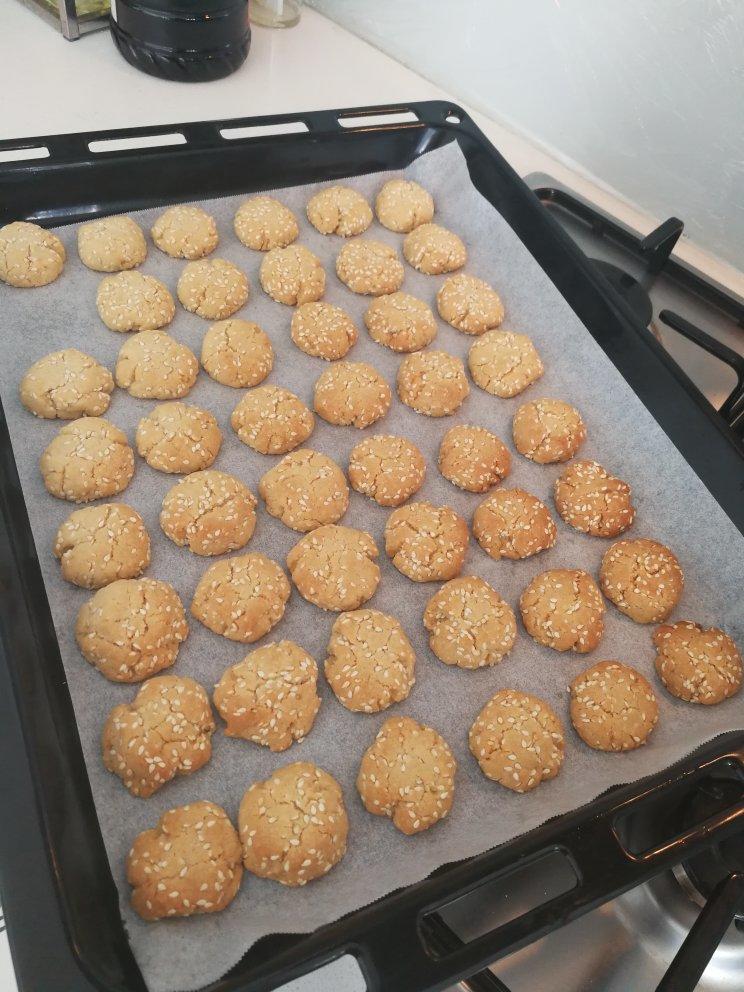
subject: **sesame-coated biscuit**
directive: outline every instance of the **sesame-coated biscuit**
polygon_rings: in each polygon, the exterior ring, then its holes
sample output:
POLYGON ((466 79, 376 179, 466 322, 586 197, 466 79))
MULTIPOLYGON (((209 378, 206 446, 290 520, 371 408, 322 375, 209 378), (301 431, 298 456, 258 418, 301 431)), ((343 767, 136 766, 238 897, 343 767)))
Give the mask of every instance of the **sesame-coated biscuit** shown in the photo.
POLYGON ((211 325, 202 341, 201 362, 208 375, 217 382, 236 388, 246 388, 255 386, 262 382, 272 370, 274 359, 274 352, 269 338, 257 324, 236 317, 211 325))
POLYGON ((615 542, 604 554, 599 575, 601 591, 623 614, 638 623, 656 623, 666 619, 679 601, 684 585, 684 575, 676 557, 669 548, 653 540, 639 538, 615 542))
POLYGON ((316 382, 314 390, 314 411, 329 423, 340 426, 354 426, 361 429, 369 426, 385 416, 390 407, 392 396, 389 385, 375 368, 367 363, 340 361, 323 371, 316 382))
POLYGON ((291 592, 289 582, 282 568, 274 561, 261 554, 253 553, 215 562, 206 570, 195 591, 191 606, 191 614, 210 630, 231 640, 251 644, 269 632, 282 618, 291 592))
POLYGON ((578 653, 590 653, 599 644, 604 630, 604 601, 592 577, 582 570, 555 569, 538 574, 522 592, 519 602, 522 619, 526 630, 538 643, 562 652, 569 650, 578 653))
POLYGON ((287 455, 276 465, 264 474, 259 483, 259 493, 265 502, 268 513, 279 519, 287 526, 297 531, 306 532, 327 524, 336 523, 346 512, 349 502, 349 491, 343 471, 332 459, 321 453, 308 449, 297 449, 287 455))
POLYGON ((201 208, 193 205, 177 205, 169 208, 156 220, 151 230, 153 241, 160 250, 174 258, 196 260, 208 255, 217 247, 219 236, 214 218, 201 208))
POLYGON ((130 337, 120 349, 115 368, 115 378, 118 386, 128 391, 130 395, 137 398, 165 400, 182 398, 190 391, 197 379, 199 364, 195 355, 187 346, 177 341, 165 332, 153 330, 141 332, 130 337))
POLYGON ((137 578, 150 564, 150 538, 141 516, 136 510, 122 503, 106 503, 73 511, 58 529, 52 551, 59 561, 63 578, 82 588, 97 589, 119 579, 137 578))
POLYGON ((128 683, 139 682, 174 664, 181 644, 188 636, 188 626, 181 601, 177 593, 167 582, 146 578, 117 580, 98 590, 79 610, 75 627, 75 634, 78 646, 85 659, 111 681, 128 683))
POLYGON ((239 812, 239 826, 245 868, 260 877, 268 878, 290 887, 301 886, 326 874, 341 860, 345 853, 348 831, 348 820, 340 785, 330 774, 308 762, 296 762, 282 767, 266 780, 254 783, 243 796, 239 812))
POLYGON ((207 694, 200 684, 188 677, 170 676, 156 676, 143 684, 131 704, 119 704, 111 710, 105 724, 102 737, 103 763, 107 770, 117 775, 133 796, 147 798, 177 776, 191 774, 204 766, 211 758, 211 737, 216 727, 207 694))
POLYGON ((260 647, 226 670, 215 687, 214 704, 226 724, 225 735, 254 742, 277 752, 286 750, 296 741, 302 741, 311 730, 321 702, 317 692, 318 667, 314 659, 293 641, 285 640, 260 647))
POLYGON ((485 776, 518 793, 525 793, 558 775, 564 759, 564 736, 562 723, 550 706, 542 700, 532 695, 511 689, 502 689, 495 694, 483 708, 470 728, 469 747, 485 776))
POLYGON ((336 275, 351 291, 359 294, 375 296, 393 293, 400 289, 404 278, 404 268, 395 248, 387 244, 369 238, 356 238, 343 245, 336 259, 336 275))
POLYGON ((208 468, 214 461, 221 447, 222 435, 216 420, 211 413, 193 405, 177 402, 158 404, 138 423, 135 440, 138 452, 151 467, 159 471, 174 474, 190 473, 208 468))
POLYGON ((383 723, 373 742, 363 755, 357 778, 357 788, 365 808, 372 814, 390 817, 395 827, 406 835, 413 835, 427 829, 448 815, 453 803, 456 761, 448 744, 437 731, 408 717, 391 717, 383 723))
POLYGON ((360 193, 350 187, 335 185, 321 190, 310 199, 306 208, 307 216, 312 225, 322 234, 335 234, 345 237, 359 235, 369 227, 373 218, 372 210, 367 201, 360 193))
POLYGON ((96 306, 101 319, 109 329, 119 332, 157 330, 171 322, 175 314, 175 303, 171 294, 164 284, 154 277, 137 271, 124 271, 102 278, 98 288, 96 298, 96 306))
POLYGON ((405 237, 403 243, 403 255, 410 265, 422 273, 432 275, 455 271, 463 267, 467 260, 467 251, 463 242, 454 232, 434 223, 426 223, 418 226, 405 237))
POLYGON ((220 320, 228 318, 238 311, 246 302, 249 296, 249 282, 245 274, 232 263, 220 258, 189 261, 184 268, 177 284, 177 295, 185 309, 208 320, 220 320))
POLYGON ((245 246, 254 250, 266 252, 278 247, 285 247, 295 241, 299 234, 299 227, 294 213, 277 199, 267 196, 255 196, 241 204, 234 218, 234 229, 238 238, 245 246))
POLYGON ((497 664, 509 653, 515 642, 517 633, 516 622, 513 610, 487 582, 477 576, 464 576, 447 581, 431 598, 424 611, 423 622, 429 633, 429 644, 434 654, 445 664, 467 669, 476 669, 497 664))
POLYGON ((388 518, 385 528, 385 548, 395 567, 404 575, 416 582, 445 581, 458 576, 463 565, 468 545, 468 528, 463 518, 448 506, 435 506, 425 501, 406 504, 393 511, 388 518))
POLYGON ((180 480, 164 496, 159 520, 163 533, 178 546, 188 548, 192 553, 203 556, 219 555, 244 547, 253 535, 256 523, 256 499, 248 487, 234 476, 215 470, 193 472, 180 480))
POLYGON ((538 352, 530 338, 526 335, 500 329, 494 329, 486 332, 470 346, 468 357, 468 366, 474 382, 484 391, 501 398, 511 398, 522 392, 543 375, 544 367, 538 352))
POLYGON ((373 435, 362 440, 352 450, 349 457, 348 475, 351 486, 358 492, 370 497, 382 506, 399 506, 419 490, 423 484, 426 473, 426 462, 420 450, 408 439, 391 435, 373 435))
POLYGON ((126 489, 134 474, 134 453, 124 432, 103 418, 83 417, 65 424, 43 452, 40 461, 40 469, 46 489, 55 497, 79 503, 114 496, 126 489))
POLYGON ((557 528, 546 505, 531 493, 517 488, 513 489, 500 489, 487 497, 476 509, 473 518, 473 535, 486 553, 497 561, 503 558, 517 560, 529 557, 554 546, 557 538, 557 528))
POLYGON ((239 837, 223 808, 211 802, 199 801, 167 811, 161 816, 155 828, 144 831, 137 836, 128 854, 126 866, 128 881, 133 888, 130 904, 140 917, 147 921, 221 911, 230 904, 239 890, 243 871, 239 837))
POLYGON ((574 728, 585 743, 597 750, 615 752, 632 750, 646 743, 658 720, 658 704, 651 685, 638 671, 617 661, 601 661, 587 669, 575 678, 570 685, 570 715, 574 728))
POLYGON ((111 372, 90 356, 74 348, 70 348, 48 354, 33 364, 23 377, 20 387, 20 399, 24 406, 36 416, 46 419, 56 418, 70 420, 83 416, 96 418, 107 411, 114 387, 114 380, 111 372))
POLYGON ((365 324, 372 340, 396 352, 414 352, 430 344, 435 338, 437 331, 436 319, 428 305, 417 298, 401 291, 377 297, 371 302, 364 315, 365 324))
POLYGON ((291 317, 291 334, 292 340, 298 348, 310 356, 332 361, 343 358, 357 341, 358 333, 353 320, 344 309, 323 302, 311 302, 299 305, 291 317))
POLYGON ((469 394, 469 387, 462 360, 439 349, 412 353, 404 358, 399 367, 396 380, 398 395, 402 402, 420 414, 432 417, 448 416, 457 410, 469 394))
POLYGON ((144 261, 147 255, 147 246, 142 229, 132 218, 120 215, 97 219, 83 224, 78 228, 77 243, 79 256, 85 266, 95 271, 110 273, 133 269, 144 261))
POLYGON ((412 180, 394 179, 386 182, 376 197, 375 208, 378 220, 385 228, 398 233, 408 233, 418 226, 431 221, 434 214, 434 202, 427 190, 412 180))
POLYGON ((553 399, 540 399, 523 404, 516 412, 513 419, 513 438, 516 448, 522 455, 539 464, 544 464, 567 461, 575 454, 586 438, 586 427, 578 411, 572 406, 562 401, 553 399))
POLYGON ((62 271, 66 257, 66 252, 63 244, 55 234, 35 224, 19 221, 0 227, 0 280, 11 286, 22 288, 34 288, 43 286, 55 281, 62 271))
POLYGON ((287 557, 287 565, 295 585, 303 598, 325 610, 339 612, 356 609, 373 596, 380 579, 380 570, 376 562, 379 552, 370 533, 339 525, 327 525, 305 534, 290 551, 287 557))
POLYGON ((742 684, 742 657, 733 639, 718 627, 705 628, 696 623, 684 620, 658 627, 652 636, 656 651, 655 668, 662 682, 669 692, 684 701, 706 705, 714 705, 738 693, 742 684))
POLYGON ((343 613, 334 622, 327 650, 324 668, 327 680, 340 703, 353 712, 377 713, 407 698, 415 681, 415 653, 400 623, 393 617, 373 609, 362 609, 343 613))
POLYGON ((449 429, 443 437, 439 448, 438 465, 443 476, 455 485, 469 492, 482 493, 500 483, 509 474, 511 467, 511 457, 509 451, 499 437, 485 428, 471 425, 458 425, 449 429))
POLYGON ((314 429, 315 421, 313 414, 297 396, 284 388, 272 385, 264 385, 247 392, 234 409, 231 416, 231 426, 243 443, 262 454, 284 454, 306 441, 314 429))
POLYGON ((609 538, 618 536, 629 528, 634 521, 635 511, 631 498, 631 488, 627 483, 611 475, 595 461, 581 460, 570 463, 556 480, 554 486, 554 497, 556 508, 564 521, 575 529, 593 536, 609 538))
POLYGON ((482 335, 487 331, 500 325, 504 317, 504 306, 498 294, 488 283, 465 273, 458 273, 447 278, 438 291, 436 298, 438 311, 442 319, 457 329, 471 335, 482 335))
POLYGON ((320 261, 312 251, 303 245, 296 244, 281 248, 273 248, 265 255, 260 266, 259 279, 264 292, 277 302, 287 305, 294 306, 319 300, 325 292, 325 272, 320 261))

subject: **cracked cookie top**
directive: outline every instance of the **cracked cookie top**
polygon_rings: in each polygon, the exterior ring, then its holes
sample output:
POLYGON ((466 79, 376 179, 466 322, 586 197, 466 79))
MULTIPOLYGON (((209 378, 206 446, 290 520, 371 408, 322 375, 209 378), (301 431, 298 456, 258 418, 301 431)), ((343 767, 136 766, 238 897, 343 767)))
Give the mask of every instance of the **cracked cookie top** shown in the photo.
POLYGON ((199 259, 211 253, 216 247, 219 241, 219 236, 214 218, 201 208, 193 205, 176 205, 166 210, 155 222, 151 230, 151 235, 156 246, 171 257, 192 260, 199 259))
POLYGON ((407 504, 393 511, 388 518, 385 529, 385 543, 386 551, 396 568, 404 575, 416 582, 445 581, 458 575, 462 569, 468 545, 468 528, 463 518, 448 506, 436 506, 423 501, 407 504))
POLYGON ((584 742, 594 749, 613 752, 632 750, 646 743, 658 720, 658 705, 651 685, 638 671, 617 661, 602 661, 590 667, 574 679, 570 686, 570 716, 574 727, 584 742))
POLYGON ((488 555, 496 560, 503 558, 517 560, 529 557, 554 546, 557 538, 557 529, 548 509, 543 502, 533 495, 523 490, 516 489, 501 489, 489 496, 476 508, 473 518, 473 534, 481 547, 488 555))
POLYGON ((397 375, 397 389, 400 400, 418 413, 432 417, 448 416, 457 410, 469 394, 469 387, 462 361, 457 357, 438 350, 416 352, 406 356, 400 364, 397 375))
POLYGON ((608 550, 603 557, 599 575, 602 592, 621 612, 637 623, 651 623, 665 620, 679 601, 684 587, 684 575, 676 557, 670 549, 658 542, 648 539, 638 538, 615 542, 608 550))
POLYGON ((48 354, 33 364, 25 374, 20 386, 20 399, 24 406, 35 415, 42 418, 71 420, 82 416, 95 417, 105 413, 109 406, 114 386, 114 380, 109 370, 100 364, 92 357, 74 348, 70 348, 48 354))
POLYGON ((209 376, 216 381, 234 388, 247 388, 260 384, 272 370, 274 359, 274 352, 269 338, 257 324, 238 318, 234 318, 212 324, 203 338, 201 354, 202 365, 209 376))
POLYGON ((218 258, 189 261, 184 268, 177 284, 177 295, 185 309, 206 319, 219 320, 230 317, 245 304, 249 296, 249 283, 246 275, 231 262, 218 258))
POLYGON ((479 493, 486 491, 500 482, 509 474, 511 467, 511 457, 509 451, 499 437, 482 427, 470 425, 458 425, 449 429, 443 437, 439 448, 438 465, 443 476, 455 485, 467 491, 479 493))
POLYGON ((443 663, 466 669, 475 669, 498 664, 509 652, 515 643, 517 632, 514 612, 490 584, 475 576, 466 576, 453 579, 446 583, 431 597, 424 611, 423 624, 428 631, 431 650, 443 663))
POLYGON ((303 245, 272 248, 262 261, 259 274, 260 282, 264 292, 277 302, 291 306, 317 301, 323 296, 325 289, 325 272, 320 261, 312 251, 303 245))
POLYGON ((485 391, 501 398, 511 398, 522 392, 543 375, 544 367, 538 352, 531 339, 526 335, 499 329, 494 329, 486 333, 470 346, 468 357, 468 366, 474 382, 485 391))
POLYGON ((413 352, 423 348, 434 340, 437 330, 435 318, 429 306, 421 300, 409 294, 400 291, 375 298, 365 312, 364 321, 371 337, 375 342, 396 352, 413 352))
POLYGON ((231 426, 243 443, 263 454, 284 454, 306 441, 314 430, 315 422, 313 414, 297 396, 288 390, 274 385, 265 385, 247 392, 234 409, 231 416, 231 426))
POLYGON ((410 265, 422 273, 432 275, 455 271, 463 267, 467 260, 467 253, 464 243, 454 232, 434 223, 425 223, 418 226, 405 237, 403 243, 403 255, 410 265))
POLYGON ((299 228, 294 213, 277 199, 267 196, 255 196, 242 203, 234 217, 234 230, 240 241, 248 248, 266 252, 278 247, 285 247, 295 241, 299 234, 299 228))
POLYGON ((40 470, 47 490, 58 498, 81 503, 115 495, 125 490, 134 475, 134 454, 124 432, 103 418, 83 417, 64 425, 43 452, 40 461, 40 470))
POLYGON ((616 537, 630 527, 634 520, 635 510, 631 500, 631 489, 628 484, 610 474, 595 461, 581 460, 570 464, 554 482, 554 496, 556 508, 564 521, 579 531, 600 537, 616 537))
POLYGON ((222 435, 216 420, 210 412, 190 404, 172 402, 157 405, 138 423, 135 439, 138 452, 153 469, 177 475, 205 469, 213 463, 221 447, 222 435))
POLYGON ((325 610, 339 612, 356 609, 373 596, 380 579, 380 570, 375 560, 379 554, 376 544, 369 533, 340 525, 326 525, 318 528, 305 535, 289 552, 286 562, 293 580, 302 597, 325 610))
POLYGON ((171 294, 164 284, 154 277, 137 271, 125 271, 102 278, 97 291, 96 304, 101 319, 109 329, 119 332, 157 330, 171 322, 175 314, 175 303, 171 294))
POLYGON ((371 239, 359 237, 343 245, 336 259, 336 272, 338 277, 351 291, 359 294, 376 296, 396 292, 400 287, 404 278, 404 269, 395 248, 387 244, 371 239))
POLYGON ((382 506, 399 506, 420 489, 423 484, 426 472, 425 460, 419 449, 408 439, 391 435, 375 435, 359 442, 350 453, 348 471, 350 483, 356 491, 370 497, 382 506))
POLYGON ((397 233, 408 233, 421 224, 430 222, 434 214, 434 202, 430 193, 415 181, 403 179, 394 179, 386 182, 377 195, 375 205, 378 220, 385 227, 397 233))
POLYGON ((314 392, 314 408, 316 413, 329 423, 340 426, 353 426, 363 429, 385 416, 391 405, 391 391, 389 385, 375 368, 367 363, 341 361, 323 371, 316 382, 314 392))
POLYGON ((667 690, 677 697, 688 702, 709 705, 717 704, 739 692, 742 684, 742 657, 733 639, 718 627, 705 628, 696 623, 684 620, 658 627, 652 637, 657 652, 655 662, 656 671, 667 690))
POLYGON ((561 652, 570 650, 579 653, 591 652, 598 645, 604 630, 604 602, 600 592, 591 576, 582 570, 554 569, 539 574, 530 582, 521 595, 519 605, 525 629, 537 642, 561 652))
POLYGON ((487 331, 500 325, 504 317, 504 306, 497 292, 485 281, 464 273, 459 273, 446 279, 437 293, 436 299, 438 311, 442 319, 457 329, 471 335, 482 335, 487 331))
POLYGON ((586 438, 586 427, 578 411, 571 405, 563 401, 552 399, 540 399, 521 405, 513 417, 513 437, 516 448, 522 455, 539 464, 544 464, 567 461, 574 455, 586 438))
POLYGON ((287 455, 261 478, 258 491, 265 502, 267 511, 288 526, 297 531, 306 532, 327 524, 336 523, 347 511, 349 500, 349 491, 343 471, 332 459, 321 453, 307 449, 299 449, 287 455))
POLYGON ((306 209, 308 220, 322 234, 335 234, 346 237, 362 234, 369 226, 373 218, 372 210, 365 198, 355 190, 346 186, 334 185, 321 190, 309 200, 306 209))
POLYGON ((107 503, 74 511, 58 529, 53 546, 53 553, 60 562, 62 576, 68 581, 83 588, 98 589, 118 579, 137 578, 150 564, 150 539, 142 518, 136 510, 122 503, 107 503))
POLYGON ((187 346, 177 341, 165 332, 157 331, 143 331, 128 339, 120 349, 115 368, 115 377, 117 385, 136 398, 164 400, 182 398, 190 391, 197 379, 199 365, 195 355, 187 346))
POLYGON ((232 475, 214 470, 194 472, 177 482, 164 496, 160 516, 160 525, 167 537, 180 547, 186 547, 195 554, 205 556, 217 555, 242 548, 252 537, 256 523, 256 500, 248 487, 232 475))
POLYGON ((131 217, 119 215, 101 218, 81 225, 78 229, 77 243, 79 256, 85 266, 95 271, 110 273, 133 269, 144 261, 147 255, 147 245, 142 229, 131 217))
POLYGON ((334 361, 344 357, 355 343, 358 336, 356 327, 348 313, 341 308, 324 302, 311 302, 299 305, 291 318, 291 337, 296 346, 312 357, 317 357, 327 361, 334 361))
POLYGON ((11 286, 22 288, 34 288, 43 286, 55 281, 62 271, 66 257, 66 252, 63 244, 55 234, 35 224, 18 221, 0 227, 0 280, 11 286))

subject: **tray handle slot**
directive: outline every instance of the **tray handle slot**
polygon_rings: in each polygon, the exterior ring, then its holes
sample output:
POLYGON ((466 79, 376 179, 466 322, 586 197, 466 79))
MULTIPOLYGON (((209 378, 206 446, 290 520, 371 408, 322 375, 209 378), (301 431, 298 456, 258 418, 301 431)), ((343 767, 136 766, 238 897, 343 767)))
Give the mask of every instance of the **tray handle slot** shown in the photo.
POLYGON ((409 124, 421 125, 421 118, 411 109, 401 109, 383 113, 338 114, 337 118, 338 124, 345 129, 357 129, 382 128, 392 125, 409 124))
POLYGON ((95 139, 87 142, 88 150, 95 154, 164 147, 184 145, 188 142, 186 136, 179 131, 135 136, 100 139, 95 139))
POLYGON ((50 157, 50 149, 45 145, 36 145, 32 146, 19 146, 0 150, 0 163, 26 161, 40 159, 45 159, 50 157))
POLYGON ((219 133, 222 138, 228 140, 233 140, 249 138, 258 138, 308 132, 309 128, 303 120, 295 120, 264 125, 246 125, 234 127, 220 128, 219 133))

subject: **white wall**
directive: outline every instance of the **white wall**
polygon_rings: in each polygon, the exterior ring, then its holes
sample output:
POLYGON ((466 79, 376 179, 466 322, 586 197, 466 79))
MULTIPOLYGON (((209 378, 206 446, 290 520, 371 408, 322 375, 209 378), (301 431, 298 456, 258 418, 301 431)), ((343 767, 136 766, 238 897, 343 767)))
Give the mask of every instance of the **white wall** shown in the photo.
POLYGON ((687 234, 701 246, 744 270, 744 0, 305 0, 309 4, 493 118, 534 139, 602 181, 658 219, 674 213, 684 219, 687 234))

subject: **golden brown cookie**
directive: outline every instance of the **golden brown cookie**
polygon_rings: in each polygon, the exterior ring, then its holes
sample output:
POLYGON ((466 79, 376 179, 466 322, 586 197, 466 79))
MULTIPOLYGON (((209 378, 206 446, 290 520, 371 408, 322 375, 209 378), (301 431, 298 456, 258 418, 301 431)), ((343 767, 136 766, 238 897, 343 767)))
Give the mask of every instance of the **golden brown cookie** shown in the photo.
POLYGON ((474 382, 485 391, 501 398, 510 398, 522 392, 543 375, 544 367, 536 348, 528 336, 504 330, 496 329, 487 332, 470 346, 468 357, 468 366, 474 382))
POLYGON ((624 614, 637 623, 653 623, 665 620, 673 610, 681 596, 684 584, 684 575, 676 557, 669 548, 653 540, 639 538, 615 542, 605 553, 599 570, 600 587, 605 596, 624 614))
POLYGON ((249 296, 249 283, 246 275, 231 262, 218 258, 189 261, 184 268, 177 284, 177 295, 185 309, 209 320, 220 320, 230 317, 245 304, 249 296))
POLYGON ((296 741, 302 741, 311 730, 321 702, 317 692, 318 667, 314 659, 296 643, 286 640, 262 646, 225 671, 214 689, 214 704, 226 724, 225 734, 265 746, 276 752, 284 751, 296 741))
POLYGON ((432 350, 408 354, 400 364, 397 375, 397 389, 400 400, 417 412, 426 416, 439 417, 451 415, 459 408, 469 394, 469 387, 462 362, 459 358, 442 351, 432 350))
POLYGON ((439 448, 438 465, 443 476, 458 487, 470 492, 481 493, 497 485, 509 474, 511 467, 511 456, 503 442, 494 434, 482 427, 469 425, 458 425, 449 429, 443 437, 439 448))
POLYGON ((43 286, 55 281, 62 271, 66 257, 64 245, 55 234, 35 224, 18 221, 6 225, 0 228, 0 280, 13 287, 26 288, 34 288, 43 286))
POLYGON ((493 696, 480 712, 469 731, 469 747, 486 777, 518 793, 525 793, 558 775, 564 759, 564 736, 561 722, 548 703, 532 695, 509 689, 502 689, 493 696))
POLYGON ((691 621, 678 621, 672 624, 659 626, 652 636, 656 651, 655 668, 662 682, 669 692, 684 701, 706 705, 715 705, 739 692, 742 684, 742 657, 733 639, 718 627, 705 628, 691 621))
POLYGON ((181 204, 170 207, 156 220, 151 230, 153 241, 160 250, 174 258, 196 260, 208 255, 217 247, 219 236, 214 218, 198 206, 181 204))
POLYGON ((421 224, 430 222, 434 214, 434 202, 428 191, 412 180, 397 179, 387 181, 381 189, 376 198, 375 209, 379 222, 389 230, 399 233, 408 233, 421 224))
POLYGON ((272 370, 274 359, 274 352, 269 338, 257 324, 236 318, 212 324, 205 335, 202 343, 201 362, 208 375, 217 382, 236 388, 247 388, 260 384, 272 370))
POLYGON ((401 625, 395 618, 376 610, 362 609, 341 614, 333 624, 324 667, 327 680, 340 703, 353 712, 377 713, 408 697, 415 681, 415 653, 401 625))
POLYGON ((245 868, 260 877, 268 878, 290 887, 301 886, 329 872, 344 857, 348 832, 348 820, 340 785, 331 775, 309 762, 297 762, 280 767, 269 779, 252 784, 244 795, 239 809, 239 825, 245 868))
POLYGON ((175 314, 175 303, 171 294, 164 284, 154 277, 137 271, 125 271, 102 278, 97 291, 96 306, 101 319, 109 329, 119 332, 157 330, 171 322, 175 314))
POLYGON ((325 292, 325 272, 320 261, 315 254, 303 245, 298 244, 270 250, 261 263, 259 277, 264 292, 277 302, 293 306, 319 300, 325 292))
POLYGON ((362 234, 369 226, 373 218, 372 210, 365 198, 355 190, 346 186, 334 185, 323 189, 310 198, 306 208, 307 216, 312 225, 322 234, 336 234, 346 237, 362 234))
POLYGON ((287 565, 297 589, 306 600, 328 611, 340 612, 356 609, 373 596, 380 579, 380 570, 375 560, 379 554, 376 544, 369 533, 340 525, 326 525, 306 534, 290 551, 287 557, 287 565))
POLYGON ((586 438, 586 427, 578 411, 568 403, 553 399, 540 399, 523 404, 516 412, 513 419, 513 438, 516 448, 522 455, 539 464, 544 464, 567 461, 575 454, 586 438))
POLYGON ((352 291, 359 294, 376 296, 393 293, 400 288, 404 277, 404 268, 394 247, 375 240, 364 238, 355 238, 342 247, 336 259, 336 273, 339 279, 352 291))
POLYGON ((117 580, 98 590, 79 610, 75 627, 75 634, 78 646, 85 659, 111 681, 128 683, 139 682, 174 664, 181 644, 188 636, 188 626, 181 601, 177 593, 167 582, 146 578, 117 580))
POLYGON ((231 414, 231 426, 243 443, 262 454, 284 454, 306 441, 313 432, 315 421, 313 414, 297 396, 282 387, 269 385, 261 386, 246 393, 231 414))
POLYGON ((393 511, 388 518, 385 529, 385 543, 386 551, 396 568, 415 582, 446 581, 460 574, 468 546, 468 528, 463 518, 448 506, 435 506, 425 501, 406 504, 393 511))
POLYGON ((344 357, 357 340, 357 330, 350 315, 343 309, 324 302, 310 302, 298 306, 291 319, 291 338, 298 348, 312 357, 318 357, 330 362, 344 357))
POLYGON ((415 444, 404 438, 391 435, 374 435, 359 442, 350 452, 348 472, 350 484, 358 492, 370 497, 382 506, 399 506, 420 489, 425 479, 426 464, 423 456, 415 444))
POLYGON ((522 618, 526 630, 538 643, 562 652, 570 650, 577 653, 587 653, 595 649, 600 642, 604 628, 604 603, 598 588, 589 574, 580 570, 554 569, 538 574, 521 593, 519 604, 522 618))
POLYGON ((432 342, 436 335, 437 329, 436 322, 431 310, 424 302, 409 294, 401 292, 376 297, 364 313, 364 321, 372 339, 376 342, 396 352, 413 352, 419 350, 432 342))
POLYGON ((277 199, 267 196, 255 196, 244 202, 239 208, 234 219, 234 230, 240 241, 248 248, 266 252, 278 247, 285 247, 295 241, 299 234, 299 228, 294 213, 277 199))
POLYGON ((448 815, 453 803, 456 762, 449 746, 437 731, 408 717, 391 717, 383 723, 372 744, 363 755, 357 778, 357 788, 365 808, 372 814, 390 817, 396 828, 409 836, 427 829, 448 815))
POLYGON ((80 503, 113 496, 125 490, 134 475, 134 454, 123 431, 103 418, 83 417, 65 424, 43 452, 40 461, 40 470, 47 489, 54 497, 80 503))
POLYGON ((147 255, 147 246, 142 229, 132 218, 122 215, 101 218, 81 225, 78 229, 77 242, 79 256, 85 266, 95 271, 110 273, 133 269, 144 261, 147 255))
POLYGON ((451 272, 463 267, 467 260, 467 253, 464 243, 455 233, 435 223, 426 223, 418 226, 406 236, 403 242, 403 254, 408 263, 422 273, 432 275, 451 272))
POLYGON ((488 283, 465 273, 459 273, 446 279, 437 293, 436 301, 439 314, 449 324, 459 330, 471 335, 482 335, 487 331, 500 325, 504 317, 504 306, 499 296, 488 283))
POLYGON ((285 573, 275 561, 261 554, 254 553, 234 557, 214 563, 206 570, 195 591, 191 606, 191 614, 210 630, 231 640, 250 644, 269 632, 282 618, 291 590, 285 573))
POLYGON ((167 811, 159 820, 155 828, 144 831, 136 837, 127 857, 127 880, 133 888, 131 903, 138 915, 147 921, 221 911, 231 903, 239 889, 242 877, 241 847, 238 835, 224 810, 213 802, 199 801, 167 811))
POLYGON ((501 489, 489 496, 477 507, 473 517, 473 535, 486 553, 497 561, 503 558, 517 560, 529 557, 554 546, 557 538, 557 528, 546 505, 532 494, 520 489, 501 489))
POLYGON ((315 384, 314 393, 314 411, 329 423, 340 426, 354 426, 361 429, 369 426, 385 416, 390 407, 392 397, 390 387, 378 371, 368 363, 340 361, 322 372, 315 384))
POLYGON ((119 704, 112 709, 105 723, 102 738, 102 753, 104 766, 119 777, 133 796, 147 798, 176 777, 193 773, 203 767, 211 758, 211 737, 216 727, 207 694, 200 684, 188 677, 159 676, 149 680, 140 688, 131 704, 119 704))
POLYGON ((288 454, 262 477, 259 483, 259 493, 265 502, 268 513, 282 521, 286 526, 301 532, 311 531, 317 527, 338 522, 346 511, 349 503, 349 492, 344 473, 332 459, 321 453, 307 449, 299 449, 288 454))
POLYGON ((627 530, 633 522, 636 511, 631 500, 631 488, 625 482, 611 475, 595 461, 582 460, 570 463, 555 481, 554 494, 556 508, 564 521, 577 530, 598 537, 615 537, 627 530))
POLYGON ((187 346, 177 341, 165 332, 157 331, 143 331, 130 337, 120 349, 115 368, 116 384, 137 398, 165 400, 183 398, 194 385, 198 374, 199 366, 196 356, 187 346))
POLYGON ((585 743, 597 750, 615 752, 632 750, 646 743, 658 720, 658 704, 651 685, 638 671, 617 661, 601 661, 587 669, 575 678, 570 685, 570 715, 574 728, 585 743))
POLYGON ((24 406, 36 416, 47 419, 56 418, 70 420, 83 416, 96 418, 107 411, 114 386, 114 380, 109 370, 88 355, 76 349, 70 348, 48 354, 33 364, 23 377, 20 387, 20 399, 24 406))
POLYGON ((107 503, 74 511, 58 529, 53 546, 53 553, 60 562, 62 577, 81 588, 98 589, 116 580, 137 578, 150 564, 150 539, 142 518, 137 511, 122 503, 107 503))
POLYGON ((203 556, 219 555, 244 547, 253 535, 256 523, 256 500, 250 489, 234 476, 215 470, 193 472, 178 482, 164 495, 160 517, 160 525, 166 536, 178 546, 187 548, 195 554, 203 556))
POLYGON ((516 620, 512 609, 487 582, 477 576, 464 576, 445 583, 429 600, 423 616, 423 622, 430 635, 429 644, 434 654, 445 664, 467 669, 476 669, 497 664, 509 653, 515 642, 517 633, 516 620))
POLYGON ((138 423, 135 440, 138 452, 152 468, 166 473, 181 474, 203 470, 213 463, 221 447, 222 435, 216 420, 212 414, 193 405, 177 402, 158 404, 138 423))

